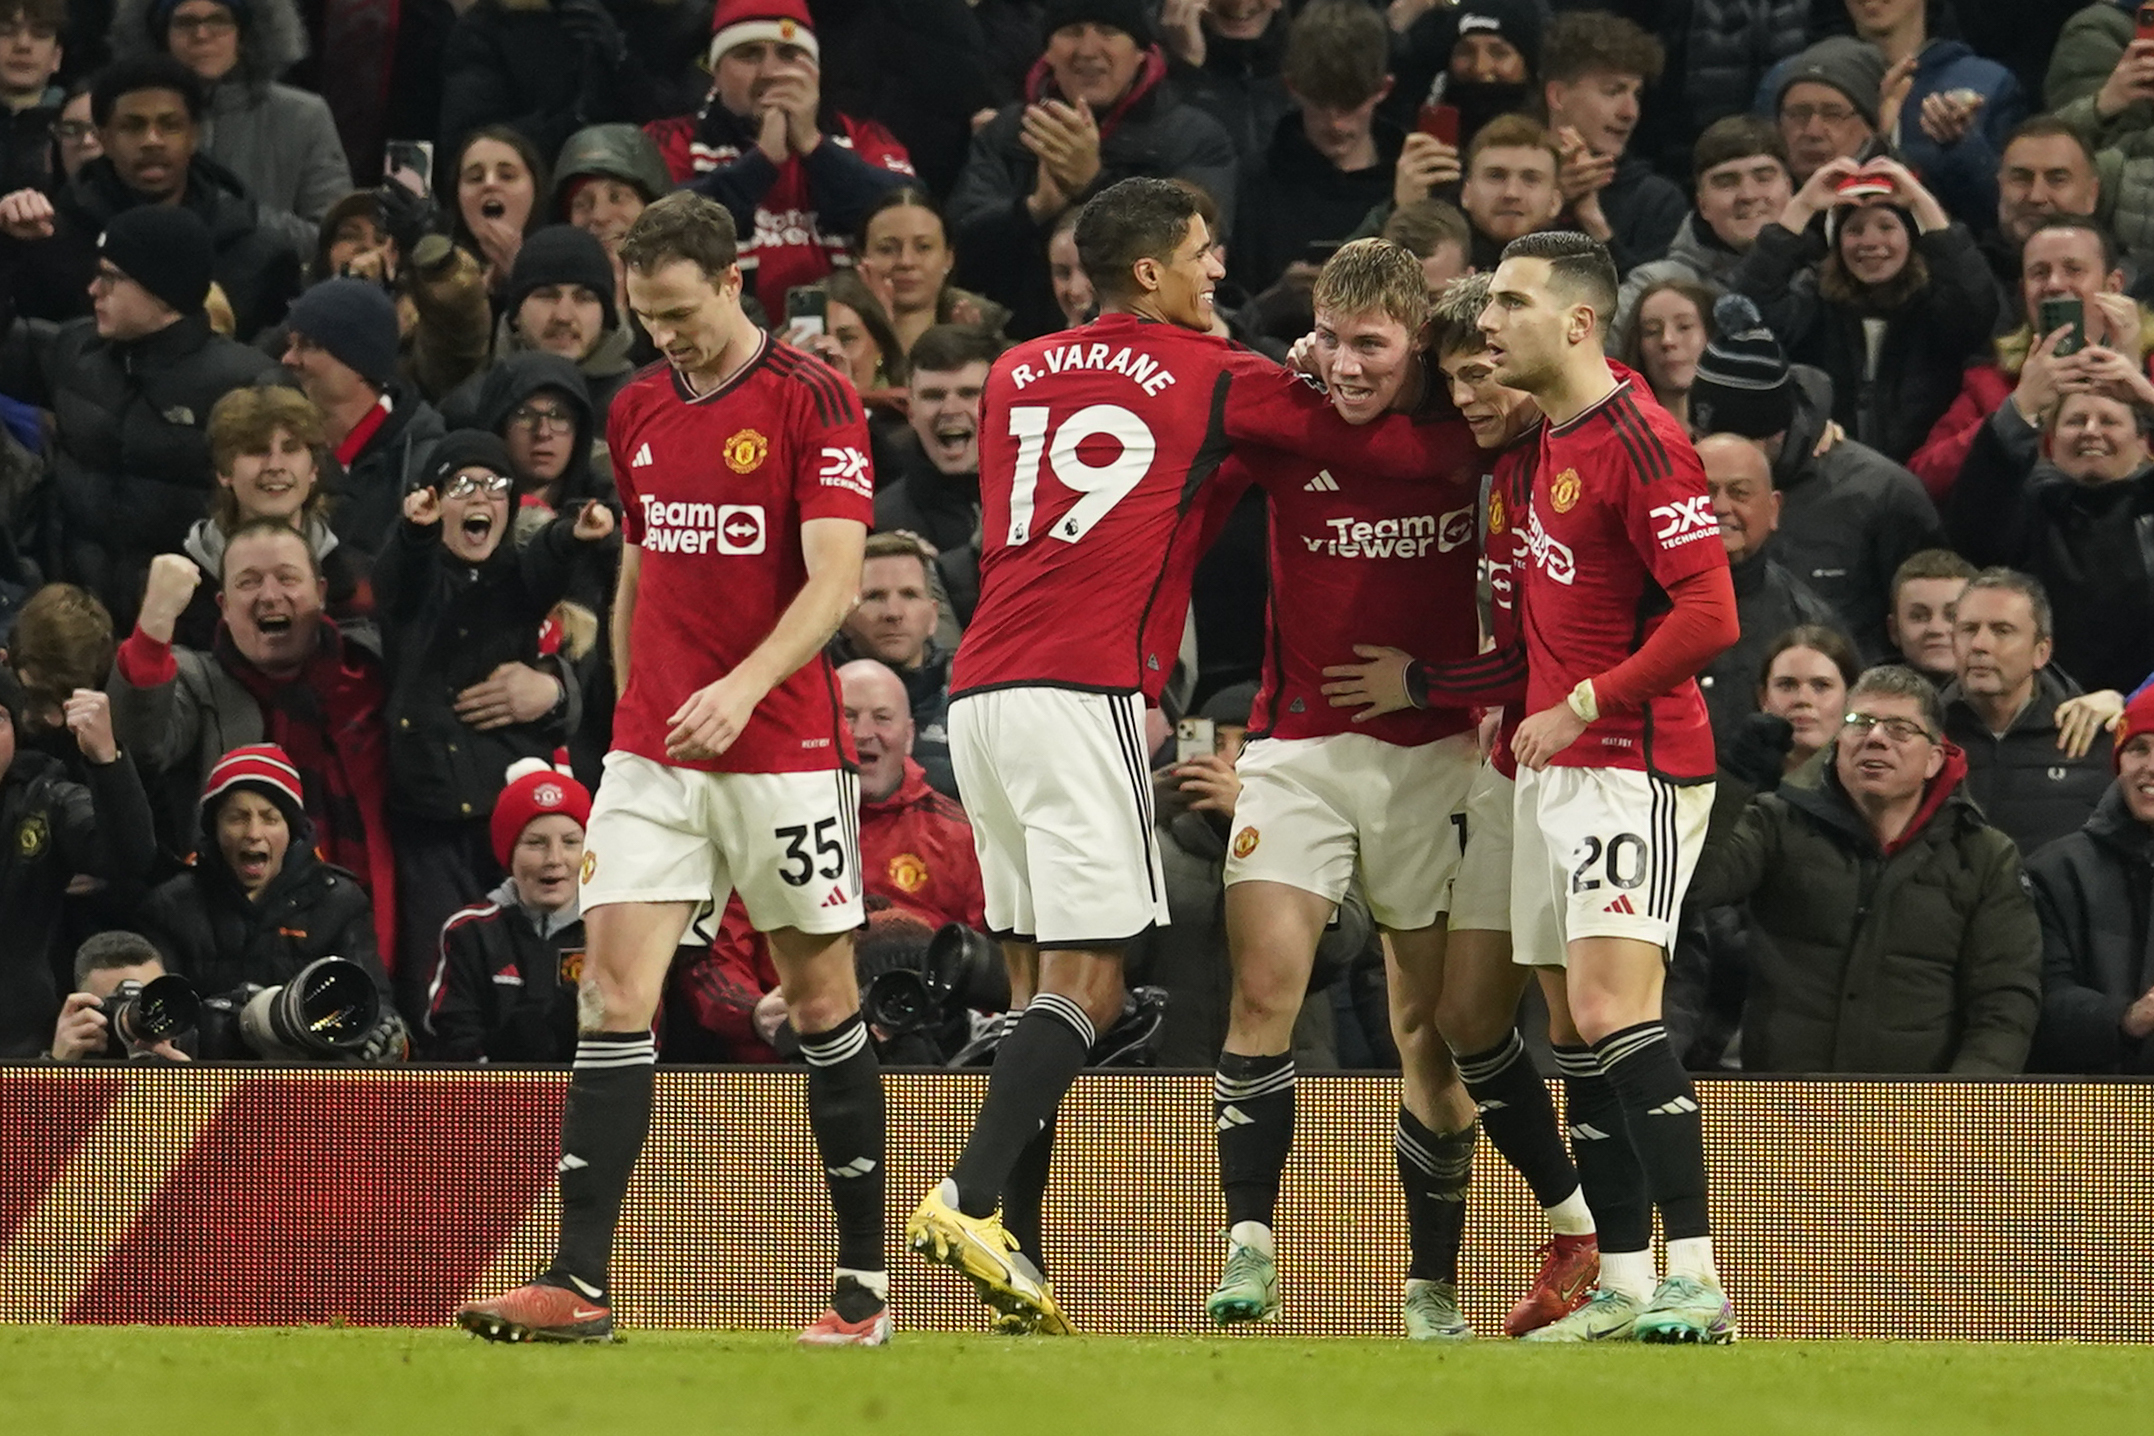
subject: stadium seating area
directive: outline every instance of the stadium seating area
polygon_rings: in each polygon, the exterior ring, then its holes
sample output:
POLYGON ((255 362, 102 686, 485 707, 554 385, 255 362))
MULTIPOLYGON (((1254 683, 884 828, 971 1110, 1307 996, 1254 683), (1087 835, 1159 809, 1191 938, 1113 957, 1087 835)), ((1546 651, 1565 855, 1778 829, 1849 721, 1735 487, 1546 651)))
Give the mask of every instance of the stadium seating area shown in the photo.
MULTIPOLYGON (((1670 970, 1667 1023, 1688 1067, 1709 1074, 2145 1076, 2154 1072, 2154 218, 2154 35, 2124 0, 1390 0, 882 0, 0 0, 0 795, 0 1062, 114 1063, 130 1056, 565 1066, 575 1048, 583 944, 574 880, 616 708, 610 613, 621 545, 609 405, 657 352, 628 303, 619 245, 638 213, 684 187, 730 212, 752 314, 856 394, 869 415, 876 504, 859 604, 829 645, 861 765, 862 977, 926 963, 936 933, 986 926, 946 725, 951 658, 980 594, 979 386, 1002 347, 1091 317, 1069 223, 1087 195, 1139 173, 1195 185, 1223 252, 1217 332, 1280 360, 1311 325, 1311 284, 1339 242, 1375 234, 1411 250, 1435 294, 1533 230, 1579 229, 1606 245, 1624 281, 1609 346, 1698 441, 1735 577, 1742 638, 1700 676, 1729 792, 1774 861, 1690 904, 1670 970), (1925 792, 1919 848, 1811 823, 1804 795, 1828 789, 1848 689, 1884 662, 1925 675, 1953 758, 1925 792), (312 1048, 240 1010, 328 956, 356 962, 378 1019, 312 1048), (198 1021, 117 1031, 130 987, 177 973, 203 998, 198 1021), (434 582, 443 563, 528 578, 469 597, 434 582)), ((1251 494, 1200 565, 1181 660, 1148 731, 1174 922, 1135 945, 1121 1064, 1209 1070, 1227 1026, 1228 959, 1219 901, 1231 810, 1195 806, 1183 717, 1232 758, 1262 671, 1268 579, 1263 498, 1251 494)), ((662 1063, 775 1065, 799 1060, 769 952, 738 903, 702 916, 673 962, 659 1032, 662 1063)), ((1345 911, 1293 1041, 1300 1072, 1396 1070, 1381 951, 1365 912, 1345 911)), ((915 1024, 881 1024, 892 1066, 976 1063, 992 982, 915 1024)), ((1880 1142, 1909 1098, 1867 1088, 1823 1128, 1880 1142)), ((1745 1082, 1726 1089, 1721 1148, 1793 1092, 1745 1082)), ((385 1080, 342 1120, 375 1121, 416 1090, 385 1080)), ((1801 1174, 1821 1215, 1839 1203, 1824 1150, 1801 1174)), ((425 1288, 444 1305, 483 1285, 491 1267, 425 1288)), ((2063 1088, 1948 1100, 2042 1105, 2063 1088)))

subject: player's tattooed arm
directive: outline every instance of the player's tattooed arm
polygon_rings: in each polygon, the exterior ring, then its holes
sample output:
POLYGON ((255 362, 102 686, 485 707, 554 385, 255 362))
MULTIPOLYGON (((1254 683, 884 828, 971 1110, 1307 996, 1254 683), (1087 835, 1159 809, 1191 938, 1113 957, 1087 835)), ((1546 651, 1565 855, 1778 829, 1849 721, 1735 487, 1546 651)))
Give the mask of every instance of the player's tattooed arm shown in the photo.
POLYGON ((1352 718, 1356 723, 1410 708, 1493 707, 1522 700, 1526 676, 1523 647, 1493 650, 1463 664, 1434 665, 1421 662, 1402 649, 1355 644, 1355 653, 1366 662, 1325 668, 1324 676, 1335 680, 1321 689, 1334 707, 1362 707, 1352 718))
POLYGON ((667 741, 668 756, 675 762, 706 761, 724 752, 744 731, 758 702, 780 683, 810 661, 823 649, 858 599, 867 525, 855 519, 817 518, 801 523, 801 543, 807 578, 768 636, 730 673, 695 692, 671 717, 667 741))

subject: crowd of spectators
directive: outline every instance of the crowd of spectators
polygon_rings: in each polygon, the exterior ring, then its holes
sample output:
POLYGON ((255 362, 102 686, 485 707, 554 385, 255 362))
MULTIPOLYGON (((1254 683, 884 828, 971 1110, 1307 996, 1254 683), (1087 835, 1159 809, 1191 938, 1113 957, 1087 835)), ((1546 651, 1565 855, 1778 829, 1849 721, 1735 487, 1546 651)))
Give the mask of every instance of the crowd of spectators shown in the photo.
MULTIPOLYGON (((645 205, 686 186, 733 215, 752 315, 850 380, 870 411, 878 492, 859 605, 830 646, 861 763, 863 873, 882 949, 981 924, 980 882, 945 734, 950 661, 979 593, 981 391, 1004 344, 1085 321, 1094 303, 1070 230, 1088 195, 1133 174, 1193 187, 1223 259, 1216 331, 1279 358, 1309 326, 1311 282, 1339 242, 1379 234, 1412 250, 1435 292, 1537 228, 1581 229, 1606 244, 1624 278, 1607 345, 1695 435, 1739 595, 1742 638, 1701 675, 1722 759, 1718 806, 1671 976, 1671 1024, 1696 1067, 1798 1072, 2154 1073, 2154 39, 2123 0, 411 0, 0 0, 0 1059, 98 1057, 116 985, 179 972, 207 992, 280 984, 328 954, 360 964, 417 1060, 559 1063, 573 1051, 582 950, 576 874, 615 699, 607 632, 620 539, 605 425, 613 394, 656 354, 628 306, 618 246, 645 205)), ((1177 1066, 1213 1063, 1228 995, 1219 874, 1265 624, 1264 508, 1238 506, 1202 567, 1180 665, 1151 732, 1174 923, 1133 948, 1131 977, 1167 994, 1143 1050, 1177 1066), (1217 748, 1192 753, 1174 723, 1201 714, 1217 748)), ((674 966, 661 1031, 674 1060, 773 1061, 793 1050, 768 953, 736 904, 697 923, 674 966)), ((1296 1044, 1304 1067, 1393 1063, 1368 915, 1350 899, 1331 930, 1296 1044)))

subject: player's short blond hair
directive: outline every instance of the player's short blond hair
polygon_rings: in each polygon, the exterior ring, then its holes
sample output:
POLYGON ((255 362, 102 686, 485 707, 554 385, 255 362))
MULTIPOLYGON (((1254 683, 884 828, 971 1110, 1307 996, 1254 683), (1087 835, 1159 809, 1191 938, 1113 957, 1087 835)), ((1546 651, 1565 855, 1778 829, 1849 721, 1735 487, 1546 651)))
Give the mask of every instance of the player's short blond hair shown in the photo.
POLYGON ((1430 314, 1430 298, 1420 261, 1404 246, 1382 238, 1366 238, 1346 243, 1323 265, 1312 290, 1312 308, 1341 316, 1383 314, 1399 321, 1410 335, 1418 335, 1430 314))

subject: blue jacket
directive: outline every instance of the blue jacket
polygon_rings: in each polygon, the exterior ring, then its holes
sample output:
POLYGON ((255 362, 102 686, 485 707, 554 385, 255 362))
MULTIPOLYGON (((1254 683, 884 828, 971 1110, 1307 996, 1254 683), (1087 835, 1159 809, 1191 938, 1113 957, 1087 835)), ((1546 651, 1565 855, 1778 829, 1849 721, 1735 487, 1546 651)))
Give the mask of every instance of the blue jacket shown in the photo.
MULTIPOLYGON (((2007 136, 2029 113, 2027 100, 2012 72, 1998 62, 1978 57, 1968 45, 1957 40, 1931 39, 1921 52, 1911 91, 1901 109, 1897 133, 1890 137, 1896 156, 1913 169, 1949 213, 1979 233, 1995 226, 1998 201, 1996 171, 2007 136), (1937 144, 1919 127, 1924 97, 1959 89, 1973 90, 1985 99, 1973 125, 1958 143, 1948 149, 1937 144)), ((1786 60, 1772 67, 1761 84, 1755 104, 1756 113, 1771 119, 1776 113, 1778 95, 1795 60, 1786 60)))

